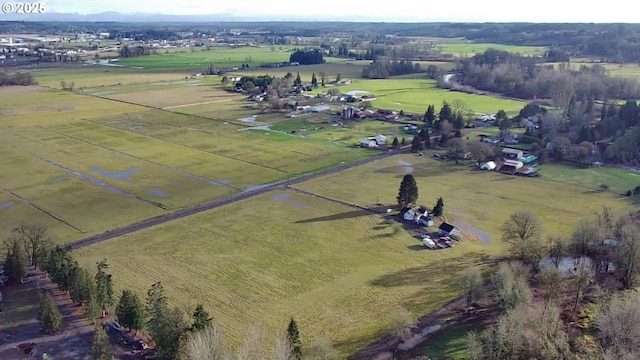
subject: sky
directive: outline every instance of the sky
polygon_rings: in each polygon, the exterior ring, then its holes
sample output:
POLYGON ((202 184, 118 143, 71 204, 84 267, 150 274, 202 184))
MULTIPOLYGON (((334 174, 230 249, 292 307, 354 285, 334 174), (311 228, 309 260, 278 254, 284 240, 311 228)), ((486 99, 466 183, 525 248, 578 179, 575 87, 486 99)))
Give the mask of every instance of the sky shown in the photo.
POLYGON ((325 18, 329 16, 339 16, 353 14, 354 22, 363 17, 375 17, 377 21, 402 22, 435 21, 467 22, 613 22, 640 23, 640 0, 611 0, 600 2, 595 6, 580 5, 578 0, 540 0, 528 2, 513 0, 459 0, 453 1, 431 0, 373 0, 365 1, 331 0, 234 0, 228 1, 212 0, 44 0, 47 12, 54 12, 88 14, 112 11, 123 13, 157 13, 179 15, 198 15, 228 13, 245 16, 258 15, 273 15, 275 20, 283 15, 315 16, 325 18))

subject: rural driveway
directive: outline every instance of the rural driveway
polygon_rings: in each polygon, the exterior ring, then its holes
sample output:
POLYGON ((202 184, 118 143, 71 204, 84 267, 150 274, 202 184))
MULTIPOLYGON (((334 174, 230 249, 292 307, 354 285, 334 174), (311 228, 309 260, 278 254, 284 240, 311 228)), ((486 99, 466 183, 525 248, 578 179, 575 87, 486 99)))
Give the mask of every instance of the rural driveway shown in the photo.
POLYGON ((410 150, 406 148, 399 151, 390 151, 351 163, 316 172, 303 175, 290 179, 255 187, 230 196, 170 213, 151 218, 123 227, 115 229, 99 234, 67 243, 67 245, 70 249, 74 250, 117 237, 125 235, 151 227, 196 214, 266 193, 284 186, 288 186, 300 183, 316 178, 332 174, 355 167, 402 153, 406 153, 410 150))

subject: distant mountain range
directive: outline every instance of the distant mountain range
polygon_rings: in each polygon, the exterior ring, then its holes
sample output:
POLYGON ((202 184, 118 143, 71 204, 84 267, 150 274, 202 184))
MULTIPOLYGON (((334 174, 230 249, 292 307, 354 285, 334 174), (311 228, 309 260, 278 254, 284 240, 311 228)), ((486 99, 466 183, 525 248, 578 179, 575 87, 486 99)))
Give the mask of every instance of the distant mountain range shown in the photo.
MULTIPOLYGON (((355 16, 307 16, 285 15, 281 16, 265 15, 243 15, 231 13, 192 15, 176 15, 144 13, 136 13, 128 14, 116 12, 105 12, 92 14, 62 13, 49 12, 42 14, 4 14, 0 17, 0 21, 48 21, 71 22, 151 22, 155 23, 162 22, 251 22, 309 21, 350 22, 407 22, 407 20, 389 19, 384 19, 371 17, 355 16)), ((446 21, 442 19, 431 19, 422 22, 446 21)))

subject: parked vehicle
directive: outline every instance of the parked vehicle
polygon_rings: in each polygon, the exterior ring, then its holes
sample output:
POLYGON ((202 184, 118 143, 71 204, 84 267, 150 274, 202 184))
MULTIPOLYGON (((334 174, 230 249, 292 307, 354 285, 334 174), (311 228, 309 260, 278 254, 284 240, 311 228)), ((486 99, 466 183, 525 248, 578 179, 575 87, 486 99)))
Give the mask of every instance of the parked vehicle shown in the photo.
POLYGON ((435 242, 428 236, 424 236, 422 239, 423 242, 426 247, 430 249, 435 249, 437 246, 435 242))
POLYGON ((444 237, 442 237, 438 239, 437 244, 440 248, 448 248, 454 246, 453 242, 450 238, 444 237))

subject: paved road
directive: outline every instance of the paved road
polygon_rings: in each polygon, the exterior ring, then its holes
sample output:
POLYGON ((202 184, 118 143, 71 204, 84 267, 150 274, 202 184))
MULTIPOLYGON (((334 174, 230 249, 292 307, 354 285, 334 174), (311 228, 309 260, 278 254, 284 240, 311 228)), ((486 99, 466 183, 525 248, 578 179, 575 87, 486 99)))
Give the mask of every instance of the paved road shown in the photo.
POLYGON ((151 218, 120 228, 115 229, 96 235, 71 242, 66 245, 71 249, 74 250, 117 237, 175 220, 233 203, 234 202, 254 197, 285 186, 296 184, 316 178, 336 173, 351 168, 402 153, 406 153, 410 150, 410 146, 400 151, 391 151, 344 165, 313 173, 307 174, 291 179, 281 181, 250 190, 246 190, 228 197, 223 198, 170 213, 151 218))

